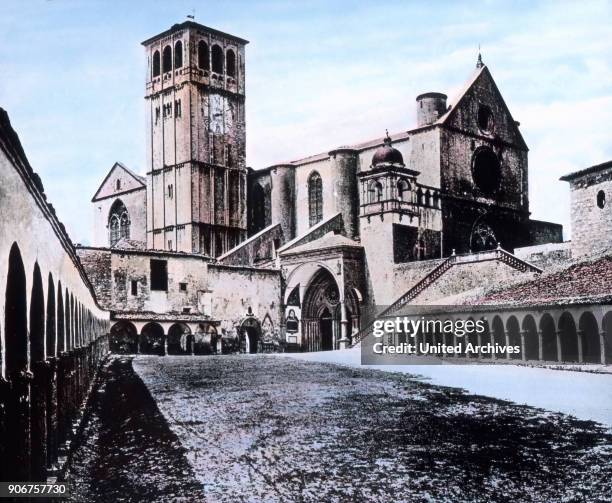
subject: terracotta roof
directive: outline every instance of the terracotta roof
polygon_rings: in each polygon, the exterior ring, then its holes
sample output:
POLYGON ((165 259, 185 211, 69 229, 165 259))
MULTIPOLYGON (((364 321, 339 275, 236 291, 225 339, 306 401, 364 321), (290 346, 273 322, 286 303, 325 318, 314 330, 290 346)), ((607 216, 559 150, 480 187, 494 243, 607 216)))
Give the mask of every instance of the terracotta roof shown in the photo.
POLYGON ((538 306, 572 304, 608 303, 612 301, 612 254, 594 258, 586 259, 561 268, 546 272, 532 280, 512 285, 507 287, 489 291, 470 299, 466 299, 462 304, 492 304, 514 306, 538 306))

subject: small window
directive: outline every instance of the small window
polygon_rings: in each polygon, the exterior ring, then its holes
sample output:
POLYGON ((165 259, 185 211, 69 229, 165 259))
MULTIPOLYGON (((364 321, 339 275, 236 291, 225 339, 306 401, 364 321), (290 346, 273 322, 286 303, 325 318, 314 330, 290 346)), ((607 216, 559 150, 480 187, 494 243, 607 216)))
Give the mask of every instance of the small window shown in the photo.
POLYGON ((181 101, 180 99, 175 101, 175 116, 177 117, 181 117, 182 113, 181 106, 181 101))
POLYGON ((131 283, 131 295, 133 296, 137 296, 138 292, 138 283, 136 280, 132 280, 131 283))
POLYGON ((603 209, 606 203, 606 201, 605 192, 602 190, 600 190, 597 195, 597 206, 601 209, 603 209))
POLYGON ((116 190, 120 190, 121 188, 121 181, 122 180, 118 179, 116 181, 116 190))
POLYGON ((167 190, 168 188, 168 198, 172 199, 173 197, 173 185, 171 184, 169 184, 167 190))
POLYGON ((478 119, 477 117, 479 129, 484 132, 491 132, 493 129, 493 115, 491 110, 488 106, 484 105, 480 105, 478 111, 478 119))
POLYGON ((187 283, 183 282, 181 282, 180 284, 179 282, 179 287, 180 291, 185 292, 187 291, 187 283))
POLYGON ((151 290, 158 291, 167 291, 168 284, 167 263, 168 262, 164 260, 152 259, 150 261, 150 276, 151 290))
POLYGON ((182 309, 182 313, 185 314, 190 314, 191 312, 191 308, 189 307, 183 307, 182 309))
POLYGON ((172 240, 168 240, 168 250, 173 250, 173 242, 172 240))

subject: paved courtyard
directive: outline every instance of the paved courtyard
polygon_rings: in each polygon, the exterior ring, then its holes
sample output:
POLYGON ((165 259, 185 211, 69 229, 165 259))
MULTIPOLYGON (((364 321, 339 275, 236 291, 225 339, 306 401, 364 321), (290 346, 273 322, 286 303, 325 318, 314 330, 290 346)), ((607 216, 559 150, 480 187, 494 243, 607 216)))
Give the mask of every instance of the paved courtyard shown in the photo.
POLYGON ((139 501, 286 502, 432 501, 436 502, 487 501, 609 501, 612 490, 612 437, 603 426, 568 416, 416 381, 408 375, 259 355, 238 355, 214 357, 158 357, 116 358, 105 367, 102 384, 92 401, 91 412, 80 447, 74 456, 72 477, 77 483, 77 501, 139 501))

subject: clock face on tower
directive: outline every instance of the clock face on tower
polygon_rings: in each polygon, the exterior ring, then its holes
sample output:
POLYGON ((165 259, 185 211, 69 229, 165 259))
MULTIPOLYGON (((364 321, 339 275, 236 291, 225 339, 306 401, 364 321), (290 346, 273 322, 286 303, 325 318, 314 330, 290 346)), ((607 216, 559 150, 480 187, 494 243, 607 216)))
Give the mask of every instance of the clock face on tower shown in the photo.
POLYGON ((232 128, 233 122, 233 112, 229 101, 226 97, 216 94, 212 94, 210 97, 210 114, 211 118, 210 123, 211 131, 215 133, 225 133, 232 128))

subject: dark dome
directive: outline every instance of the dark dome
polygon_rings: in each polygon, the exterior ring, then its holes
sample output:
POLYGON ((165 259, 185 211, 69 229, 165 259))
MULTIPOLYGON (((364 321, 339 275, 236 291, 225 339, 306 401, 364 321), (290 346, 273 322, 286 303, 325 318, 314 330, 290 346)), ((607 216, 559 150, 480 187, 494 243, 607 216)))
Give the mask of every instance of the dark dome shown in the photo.
POLYGON ((404 165, 403 157, 399 150, 396 149, 391 146, 391 140, 388 134, 384 140, 384 145, 378 148, 375 152, 372 159, 372 166, 376 166, 382 164, 395 164, 404 165))

